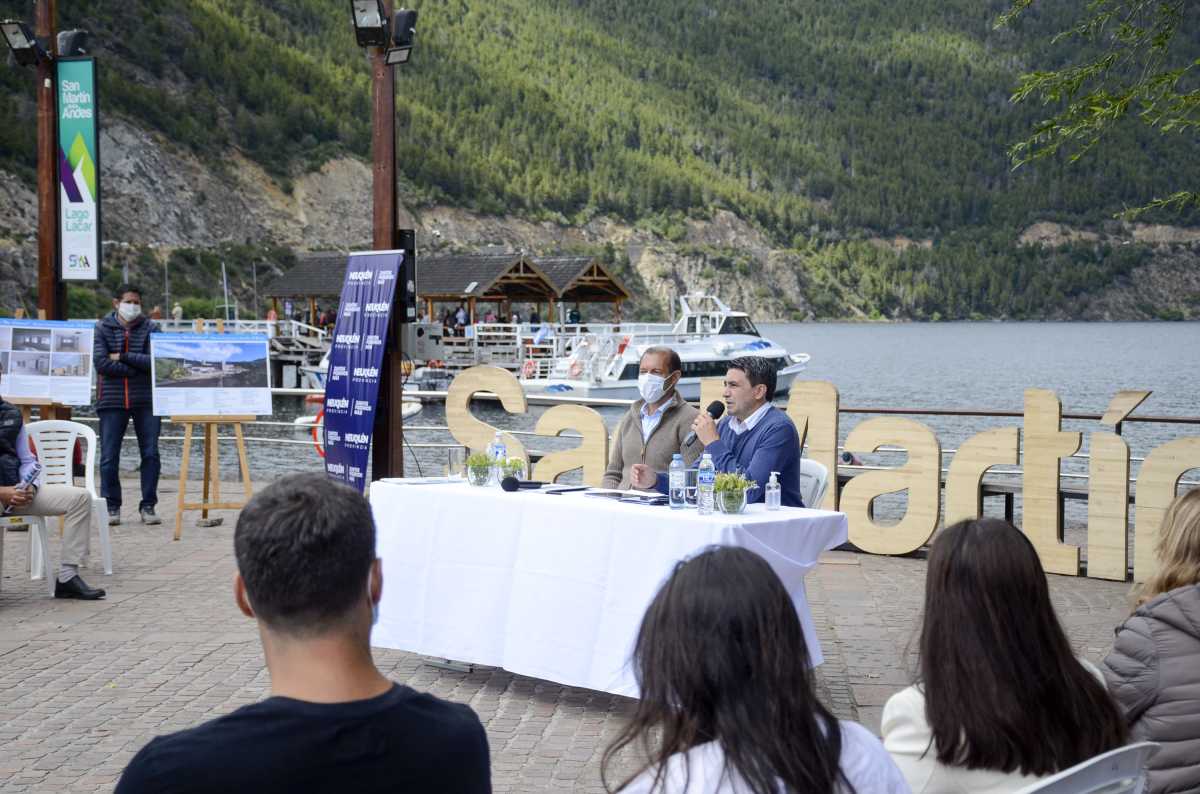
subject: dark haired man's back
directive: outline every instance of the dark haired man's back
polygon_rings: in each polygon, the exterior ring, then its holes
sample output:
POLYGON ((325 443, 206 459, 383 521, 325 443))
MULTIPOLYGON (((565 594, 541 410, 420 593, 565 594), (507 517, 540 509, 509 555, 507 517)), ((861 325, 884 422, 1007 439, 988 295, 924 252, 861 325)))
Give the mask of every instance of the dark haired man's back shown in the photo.
POLYGON ((465 705, 450 703, 398 684, 381 696, 347 703, 316 703, 274 696, 197 727, 153 740, 132 759, 117 788, 117 794, 141 792, 296 792, 300 791, 409 792, 490 792, 489 756, 485 731, 473 711, 465 705))

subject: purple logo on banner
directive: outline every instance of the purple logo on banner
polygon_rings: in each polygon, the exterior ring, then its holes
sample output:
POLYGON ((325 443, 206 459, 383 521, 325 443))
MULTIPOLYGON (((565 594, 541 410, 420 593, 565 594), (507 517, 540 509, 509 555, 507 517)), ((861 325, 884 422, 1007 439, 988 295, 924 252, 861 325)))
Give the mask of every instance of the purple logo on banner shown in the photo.
POLYGON ((350 255, 329 356, 325 387, 324 424, 325 470, 329 476, 352 485, 361 492, 364 488, 379 384, 392 302, 398 274, 403 258, 403 251, 354 253, 350 255))

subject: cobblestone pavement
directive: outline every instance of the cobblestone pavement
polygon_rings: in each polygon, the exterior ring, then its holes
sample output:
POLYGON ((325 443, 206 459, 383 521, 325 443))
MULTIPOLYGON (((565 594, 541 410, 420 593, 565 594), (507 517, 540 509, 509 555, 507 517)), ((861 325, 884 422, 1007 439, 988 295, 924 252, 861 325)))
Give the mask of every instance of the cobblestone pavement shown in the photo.
MULTIPOLYGON (((98 602, 54 601, 40 582, 28 579, 28 533, 6 534, 0 592, 0 792, 110 792, 125 764, 140 747, 156 735, 188 727, 264 697, 270 688, 254 624, 237 612, 232 599, 232 511, 222 511, 224 526, 196 528, 193 514, 186 515, 182 542, 171 542, 175 482, 164 482, 160 491, 163 526, 147 528, 129 514, 113 534, 115 575, 99 573, 99 543, 93 539, 92 567, 83 571, 89 583, 108 589, 108 599, 98 602)), ((392 679, 474 707, 488 729, 495 791, 603 791, 599 775, 600 754, 631 711, 631 700, 483 668, 466 674, 431 667, 422 656, 377 649, 377 663, 392 679)), ((924 560, 834 552, 808 578, 808 596, 827 661, 819 670, 820 695, 839 717, 859 720, 877 732, 885 699, 909 682, 911 656, 906 654, 919 616, 925 569, 924 560)), ((1054 601, 1078 651, 1096 662, 1108 651, 1114 626, 1126 615, 1127 584, 1052 576, 1054 601)), ((239 497, 239 486, 224 485, 230 499, 239 497)), ((136 494, 128 492, 125 506, 137 505, 136 494)), ((53 555, 57 562, 58 533, 53 532, 53 555)))

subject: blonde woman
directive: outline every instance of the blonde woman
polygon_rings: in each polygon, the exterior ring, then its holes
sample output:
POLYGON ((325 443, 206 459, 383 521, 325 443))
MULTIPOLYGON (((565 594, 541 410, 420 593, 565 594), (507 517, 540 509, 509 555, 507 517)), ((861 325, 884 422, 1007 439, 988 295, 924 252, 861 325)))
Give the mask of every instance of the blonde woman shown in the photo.
POLYGON ((1110 690, 1125 712, 1132 739, 1158 741, 1162 749, 1149 761, 1148 794, 1200 791, 1200 487, 1176 498, 1166 513, 1156 549, 1158 570, 1138 591, 1136 611, 1116 630, 1114 648, 1102 665, 1110 690))

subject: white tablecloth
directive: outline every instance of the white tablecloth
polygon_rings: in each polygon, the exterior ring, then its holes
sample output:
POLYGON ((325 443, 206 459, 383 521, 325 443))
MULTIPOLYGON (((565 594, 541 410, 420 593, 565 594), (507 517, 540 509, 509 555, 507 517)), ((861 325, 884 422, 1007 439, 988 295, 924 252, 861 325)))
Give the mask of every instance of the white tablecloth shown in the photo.
POLYGON ((765 557, 794 598, 814 665, 823 661, 805 595, 803 577, 816 563, 820 552, 847 541, 847 519, 843 513, 793 508, 768 513, 762 505, 751 505, 744 514, 699 516, 695 511, 622 503, 575 493, 556 496, 530 491, 507 493, 497 488, 454 484, 394 484, 372 483, 369 497, 377 525, 377 549, 383 565, 383 597, 371 644, 456 660, 501 667, 514 673, 634 697, 638 691, 628 660, 644 611, 677 561, 713 544, 743 546, 765 557))

